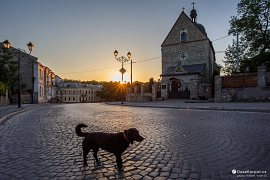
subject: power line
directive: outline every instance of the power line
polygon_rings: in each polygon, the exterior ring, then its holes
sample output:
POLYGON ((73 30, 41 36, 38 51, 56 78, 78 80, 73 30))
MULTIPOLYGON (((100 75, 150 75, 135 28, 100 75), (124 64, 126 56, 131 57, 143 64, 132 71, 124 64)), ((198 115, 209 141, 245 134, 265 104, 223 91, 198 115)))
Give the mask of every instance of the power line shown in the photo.
POLYGON ((212 41, 212 42, 220 40, 225 38, 229 36, 230 35, 226 35, 226 36, 221 37, 212 41))
POLYGON ((135 62, 138 63, 148 61, 149 61, 160 58, 161 57, 156 57, 152 58, 138 61, 135 62))

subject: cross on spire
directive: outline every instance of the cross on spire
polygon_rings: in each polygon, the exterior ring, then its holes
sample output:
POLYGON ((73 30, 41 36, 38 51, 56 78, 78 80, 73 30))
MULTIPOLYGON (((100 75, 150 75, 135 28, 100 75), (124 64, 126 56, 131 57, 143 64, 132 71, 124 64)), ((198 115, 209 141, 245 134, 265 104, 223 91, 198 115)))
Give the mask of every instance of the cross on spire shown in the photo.
POLYGON ((186 9, 183 7, 182 10, 183 11, 186 9))
POLYGON ((194 8, 194 4, 196 3, 192 2, 194 3, 190 3, 193 5, 193 10, 194 8))

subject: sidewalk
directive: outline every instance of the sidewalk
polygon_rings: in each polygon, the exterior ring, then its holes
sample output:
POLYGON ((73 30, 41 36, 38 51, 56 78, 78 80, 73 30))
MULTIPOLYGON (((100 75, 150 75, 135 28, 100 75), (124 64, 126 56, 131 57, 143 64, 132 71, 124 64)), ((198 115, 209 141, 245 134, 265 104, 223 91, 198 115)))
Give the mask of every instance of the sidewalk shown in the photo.
POLYGON ((124 104, 121 104, 121 102, 111 102, 106 104, 115 105, 131 106, 138 107, 144 107, 163 108, 184 109, 207 110, 211 110, 228 111, 233 111, 254 112, 259 112, 270 113, 270 102, 235 102, 225 103, 205 102, 185 102, 185 100, 167 100, 163 101, 142 102, 124 102, 124 104))
POLYGON ((12 116, 17 114, 31 109, 35 109, 41 106, 41 104, 23 104, 22 103, 21 108, 20 107, 19 109, 17 105, 8 105, 0 106, 0 124, 4 123, 6 120, 12 116))

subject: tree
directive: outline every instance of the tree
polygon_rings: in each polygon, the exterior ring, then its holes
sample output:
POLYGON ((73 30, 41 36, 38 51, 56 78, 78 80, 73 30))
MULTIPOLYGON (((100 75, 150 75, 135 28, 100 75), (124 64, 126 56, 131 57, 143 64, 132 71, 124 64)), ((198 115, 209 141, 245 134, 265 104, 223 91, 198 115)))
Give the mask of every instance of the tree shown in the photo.
MULTIPOLYGON (((242 53, 246 51, 246 44, 243 43, 245 42, 240 40, 238 44, 238 48, 237 49, 237 45, 236 41, 233 41, 232 45, 228 45, 228 46, 225 52, 225 60, 223 60, 224 65, 225 63, 225 68, 222 69, 222 71, 226 74, 232 74, 237 73, 238 68, 237 68, 239 64, 241 66, 243 63, 246 58, 247 60, 247 55, 246 53, 242 53)), ((239 38, 242 39, 243 37, 239 38)))
POLYGON ((1 96, 5 95, 6 91, 8 88, 7 86, 6 88, 6 84, 5 84, 0 81, 0 96, 1 96))
MULTIPOLYGON (((266 58, 264 57, 269 54, 270 48, 270 16, 270 0, 241 0, 237 7, 237 11, 238 15, 231 18, 230 22, 230 26, 229 35, 236 35, 238 34, 240 38, 239 42, 240 46, 238 50, 239 52, 241 62, 240 66, 242 66, 241 69, 243 71, 247 69, 256 69, 256 67, 262 63, 268 63, 270 57, 266 58)), ((228 68, 228 72, 230 68, 235 62, 236 58, 234 57, 236 49, 235 44, 228 47, 226 51, 227 52, 225 58, 230 65, 229 66, 225 64, 225 69, 228 68)))
POLYGON ((149 80, 149 92, 152 93, 152 87, 154 83, 154 78, 152 76, 149 80))
POLYGON ((13 57, 11 53, 8 49, 4 48, 2 48, 2 52, 0 55, 0 82, 2 83, 2 87, 4 86, 8 89, 12 89, 13 86, 16 82, 16 77, 17 65, 16 67, 17 62, 13 61, 13 57))

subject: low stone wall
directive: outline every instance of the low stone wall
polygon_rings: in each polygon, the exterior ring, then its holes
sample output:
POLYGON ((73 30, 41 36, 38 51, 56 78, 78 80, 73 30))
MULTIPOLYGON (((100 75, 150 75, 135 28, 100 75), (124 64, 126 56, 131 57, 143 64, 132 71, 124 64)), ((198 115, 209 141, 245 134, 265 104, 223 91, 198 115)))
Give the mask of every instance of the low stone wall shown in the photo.
POLYGON ((0 96, 0 105, 6 105, 10 104, 10 102, 8 96, 8 91, 5 92, 7 93, 3 96, 0 96))
POLYGON ((139 86, 134 86, 134 88, 133 89, 129 88, 128 91, 126 98, 126 101, 131 102, 143 102, 154 101, 158 98, 159 98, 157 93, 158 93, 160 86, 159 82, 158 84, 153 84, 152 87, 152 92, 148 92, 150 91, 147 87, 143 85, 139 86))
POLYGON ((152 93, 138 93, 140 94, 134 93, 129 93, 126 97, 126 101, 131 102, 147 102, 152 101, 152 93))
POLYGON ((6 105, 10 104, 9 100, 7 96, 0 96, 0 105, 6 105))
POLYGON ((219 100, 219 102, 228 102, 245 101, 270 101, 270 86, 268 89, 267 87, 262 89, 263 88, 256 87, 252 87, 254 88, 223 88, 222 91, 221 96, 219 100))
MULTIPOLYGON (((32 95, 29 93, 22 93, 21 96, 21 103, 24 104, 28 104, 32 103, 32 95)), ((15 105, 18 101, 18 95, 16 94, 14 95, 13 96, 12 94, 11 99, 13 105, 15 102, 15 105)))
POLYGON ((254 73, 238 74, 230 76, 223 76, 225 77, 219 76, 215 77, 215 101, 218 102, 224 102, 247 101, 270 101, 270 87, 268 83, 267 84, 267 79, 269 74, 266 71, 266 70, 265 66, 261 66, 259 67, 258 68, 258 73, 254 73))

